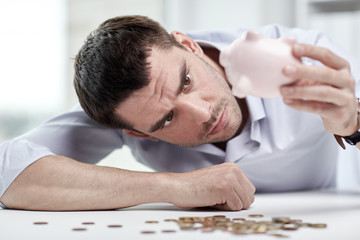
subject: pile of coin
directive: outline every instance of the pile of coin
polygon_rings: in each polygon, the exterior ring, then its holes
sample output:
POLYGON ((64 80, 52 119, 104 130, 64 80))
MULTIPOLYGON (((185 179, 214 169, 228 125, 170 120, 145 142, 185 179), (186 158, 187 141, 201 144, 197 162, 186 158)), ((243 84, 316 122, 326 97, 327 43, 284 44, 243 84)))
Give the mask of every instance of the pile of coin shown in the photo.
MULTIPOLYGON (((236 218, 230 219, 223 215, 214 215, 216 216, 200 217, 181 217, 177 219, 165 219, 164 221, 176 222, 181 230, 199 230, 206 233, 213 232, 216 230, 220 230, 226 232, 234 234, 266 234, 271 235, 277 237, 286 237, 288 236, 278 232, 282 230, 287 231, 292 231, 297 230, 304 227, 319 228, 326 228, 326 224, 322 223, 304 223, 299 219, 292 219, 288 217, 275 217, 270 221, 259 221, 251 220, 244 218, 236 218)), ((248 216, 248 218, 261 218, 264 216, 260 214, 253 214, 248 216)))

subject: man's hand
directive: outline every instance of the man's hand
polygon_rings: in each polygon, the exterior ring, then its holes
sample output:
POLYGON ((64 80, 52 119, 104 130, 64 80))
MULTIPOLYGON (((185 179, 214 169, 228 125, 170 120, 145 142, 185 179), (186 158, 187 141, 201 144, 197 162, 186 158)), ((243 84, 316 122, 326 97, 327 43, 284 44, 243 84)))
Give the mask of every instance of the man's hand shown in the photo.
POLYGON ((247 209, 254 201, 255 188, 249 180, 236 164, 232 163, 225 163, 190 172, 175 174, 175 188, 173 192, 173 197, 171 201, 174 205, 184 208, 191 207, 198 207, 211 206, 223 210, 236 210, 247 209))
POLYGON ((296 44, 293 48, 293 54, 297 57, 307 57, 322 62, 324 66, 306 66, 302 64, 292 65, 288 65, 284 67, 283 72, 285 75, 294 79, 299 79, 296 83, 282 87, 281 92, 286 104, 296 109, 318 114, 322 117, 325 128, 331 133, 343 136, 347 136, 352 134, 357 131, 358 127, 357 114, 357 101, 354 94, 355 82, 350 72, 350 67, 347 61, 339 57, 327 49, 304 44, 296 44))

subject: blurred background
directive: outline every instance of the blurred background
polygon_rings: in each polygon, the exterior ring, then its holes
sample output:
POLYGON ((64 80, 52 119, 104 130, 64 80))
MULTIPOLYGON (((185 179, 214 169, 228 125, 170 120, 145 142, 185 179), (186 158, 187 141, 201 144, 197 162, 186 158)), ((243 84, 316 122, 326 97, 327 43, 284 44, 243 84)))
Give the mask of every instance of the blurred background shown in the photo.
MULTIPOLYGON (((342 47, 360 59, 360 0, 340 0, 334 1, 304 0, 146 0, 0 0, 0 142, 17 136, 37 126, 51 117, 67 111, 78 102, 72 85, 73 71, 73 59, 89 33, 105 20, 114 16, 135 14, 146 15, 160 22, 168 31, 179 30, 184 32, 199 29, 248 27, 253 28, 268 24, 276 23, 291 27, 320 30, 326 34, 342 47)), ((100 163, 131 169, 150 170, 132 160, 129 150, 125 148, 124 150, 116 151, 100 163), (125 158, 130 161, 118 161, 125 158)), ((345 183, 360 181, 356 176, 348 173, 354 171, 352 167, 343 165, 339 169, 345 173, 341 181, 345 183)))

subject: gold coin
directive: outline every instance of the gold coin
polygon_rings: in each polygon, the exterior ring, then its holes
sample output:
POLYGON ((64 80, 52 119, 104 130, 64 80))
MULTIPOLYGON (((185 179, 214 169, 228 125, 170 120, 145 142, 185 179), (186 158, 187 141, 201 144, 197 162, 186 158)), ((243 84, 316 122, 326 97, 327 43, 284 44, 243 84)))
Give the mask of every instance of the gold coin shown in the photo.
POLYGON ((35 222, 32 224, 39 225, 45 225, 49 223, 47 222, 35 222))
POLYGON ((155 234, 155 231, 141 231, 142 234, 155 234))
POLYGON ((253 218, 260 218, 265 217, 261 214, 251 214, 249 215, 248 216, 248 217, 253 218))
POLYGON ((299 227, 311 227, 311 223, 299 223, 299 227))
POLYGON ((85 231, 88 229, 84 228, 74 228, 71 230, 76 231, 85 231))
POLYGON ((122 226, 123 225, 114 224, 112 225, 108 225, 109 228, 121 228, 122 226))
POLYGON ((314 224, 310 224, 310 227, 315 228, 326 228, 327 226, 327 224, 321 223, 318 223, 314 224))
POLYGON ((226 218, 226 216, 224 215, 214 215, 213 218, 226 218))
POLYGON ((151 224, 155 224, 159 223, 159 221, 153 220, 148 220, 150 221, 145 221, 145 223, 151 224))
POLYGON ((292 219, 291 218, 290 223, 300 223, 303 221, 300 219, 292 219))
POLYGON ((283 230, 291 230, 289 231, 293 230, 297 230, 298 229, 298 225, 294 224, 285 224, 280 228, 283 230))
POLYGON ((291 221, 289 217, 276 217, 272 218, 272 221, 276 223, 290 223, 290 221, 291 221))
POLYGON ((177 230, 172 230, 168 229, 170 230, 162 230, 163 233, 175 233, 176 231, 177 230))
POLYGON ((236 221, 245 221, 247 219, 243 218, 234 218, 231 220, 236 221))

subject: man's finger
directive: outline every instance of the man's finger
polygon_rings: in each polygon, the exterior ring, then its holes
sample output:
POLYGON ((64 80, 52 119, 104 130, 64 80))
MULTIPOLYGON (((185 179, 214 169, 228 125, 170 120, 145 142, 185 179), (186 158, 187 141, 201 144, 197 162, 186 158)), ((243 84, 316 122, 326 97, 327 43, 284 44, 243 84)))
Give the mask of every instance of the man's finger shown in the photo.
POLYGON ((349 88, 353 85, 351 80, 345 71, 340 71, 325 67, 326 66, 308 66, 301 64, 295 65, 286 65, 283 70, 284 74, 289 77, 295 79, 306 79, 334 86, 338 88, 349 88))
POLYGON ((345 68, 350 69, 349 64, 347 61, 340 57, 335 54, 328 49, 321 47, 311 45, 307 44, 295 44, 293 47, 293 54, 297 57, 306 57, 317 60, 321 62, 325 65, 332 68, 337 69, 341 69, 345 68))

